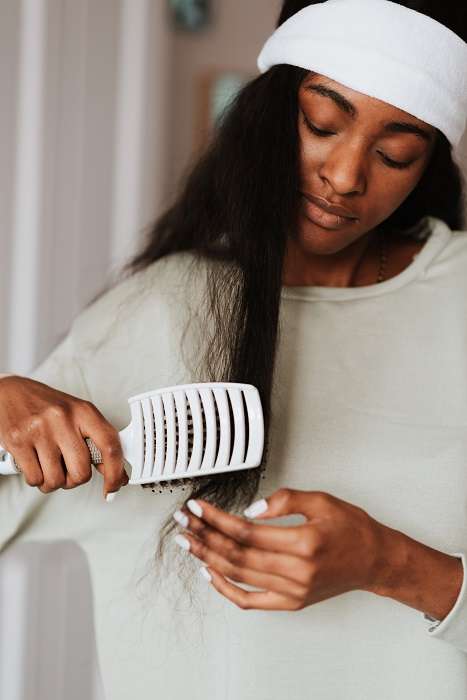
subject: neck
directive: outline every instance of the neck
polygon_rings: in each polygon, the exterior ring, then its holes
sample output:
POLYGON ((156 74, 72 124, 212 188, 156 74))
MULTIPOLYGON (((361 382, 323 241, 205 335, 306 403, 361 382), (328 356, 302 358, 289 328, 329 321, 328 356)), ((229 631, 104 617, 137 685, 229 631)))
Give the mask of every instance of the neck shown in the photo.
POLYGON ((371 231, 336 253, 327 255, 311 253, 301 247, 300 241, 288 238, 284 262, 282 284, 286 286, 310 286, 351 287, 362 258, 367 254, 373 253, 378 259, 376 235, 375 231, 371 231))

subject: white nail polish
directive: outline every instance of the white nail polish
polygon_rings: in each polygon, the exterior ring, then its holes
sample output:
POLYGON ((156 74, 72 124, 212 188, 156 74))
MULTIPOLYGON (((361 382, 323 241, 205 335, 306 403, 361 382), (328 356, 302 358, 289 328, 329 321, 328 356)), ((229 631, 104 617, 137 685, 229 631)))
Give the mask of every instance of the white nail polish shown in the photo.
POLYGON ((190 550, 190 544, 189 540, 182 535, 179 534, 174 537, 176 543, 182 548, 186 550, 190 550))
POLYGON ((178 523, 184 527, 187 527, 189 522, 188 518, 182 511, 178 510, 174 512, 173 517, 178 523))
POLYGON ((117 492, 111 492, 107 494, 105 499, 107 503, 108 502, 112 502, 117 494, 117 492))
POLYGON ((199 517, 201 517, 203 512, 201 507, 195 500, 191 499, 187 502, 187 506, 190 511, 195 515, 199 517))
POLYGON ((204 567, 200 567, 200 570, 199 568, 200 573, 207 581, 211 581, 212 579, 212 577, 208 570, 204 567))
POLYGON ((243 512, 246 517, 253 518, 263 513, 267 510, 268 506, 266 499, 260 499, 252 504, 246 509, 243 512))

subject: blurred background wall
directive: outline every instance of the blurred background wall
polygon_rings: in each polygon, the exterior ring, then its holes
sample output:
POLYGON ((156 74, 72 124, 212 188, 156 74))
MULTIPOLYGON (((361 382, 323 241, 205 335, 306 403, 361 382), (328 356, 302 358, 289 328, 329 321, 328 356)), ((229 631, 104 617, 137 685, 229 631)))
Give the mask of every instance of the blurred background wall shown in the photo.
POLYGON ((218 74, 233 70, 246 78, 257 76, 256 59, 262 44, 274 29, 282 2, 278 0, 219 0, 212 3, 211 23, 200 33, 177 31, 173 33, 172 56, 172 91, 171 112, 173 116, 170 137, 170 165, 168 192, 172 192, 186 165, 202 145, 206 136, 204 131, 207 91, 218 74))
POLYGON ((233 71, 231 83, 257 74, 255 58, 263 41, 273 28, 280 2, 275 0, 222 0, 212 4, 210 21, 192 32, 177 25, 167 0, 0 0, 0 85, 2 100, 0 115, 0 319, 0 370, 25 374, 38 364, 66 333, 73 318, 136 247, 142 230, 162 211, 181 174, 206 137, 209 86, 221 71, 233 71))

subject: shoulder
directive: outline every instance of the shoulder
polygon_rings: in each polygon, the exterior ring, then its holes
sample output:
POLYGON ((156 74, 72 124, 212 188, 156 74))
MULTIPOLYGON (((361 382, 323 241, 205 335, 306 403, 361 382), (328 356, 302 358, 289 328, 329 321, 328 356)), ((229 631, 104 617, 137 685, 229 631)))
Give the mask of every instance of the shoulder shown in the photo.
POLYGON ((437 294, 445 298, 447 303, 454 304, 464 313, 467 309, 467 230, 461 229, 451 229, 445 221, 437 218, 433 220, 436 227, 436 236, 432 248, 433 252, 425 274, 426 281, 430 283, 437 294))
POLYGON ((439 253, 438 262, 444 263, 449 262, 451 268, 467 271, 467 230, 461 229, 451 229, 443 220, 437 219, 438 225, 442 226, 446 231, 446 243, 439 253))
POLYGON ((164 257, 150 264, 146 267, 114 282, 79 314, 74 320, 71 331, 75 346, 82 352, 95 349, 111 338, 114 342, 121 336, 129 338, 137 329, 139 336, 146 323, 153 328, 157 324, 161 330, 171 317, 182 312, 183 305, 193 303, 202 293, 204 286, 204 265, 202 259, 190 252, 179 252, 164 257))

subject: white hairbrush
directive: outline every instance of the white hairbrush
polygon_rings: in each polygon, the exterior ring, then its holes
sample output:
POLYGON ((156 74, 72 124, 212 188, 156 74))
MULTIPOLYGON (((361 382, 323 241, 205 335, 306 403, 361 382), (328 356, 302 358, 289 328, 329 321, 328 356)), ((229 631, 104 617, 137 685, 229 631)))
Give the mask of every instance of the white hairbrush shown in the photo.
MULTIPOLYGON (((194 477, 257 467, 261 463, 264 441, 264 428, 262 407, 258 391, 253 385, 239 383, 215 382, 179 385, 139 394, 128 399, 131 415, 131 422, 119 435, 124 457, 131 467, 130 484, 142 484, 194 477)), ((20 474, 12 455, 0 447, 0 475, 20 474)), ((90 438, 85 438, 94 465, 103 462, 101 454, 90 438)))

